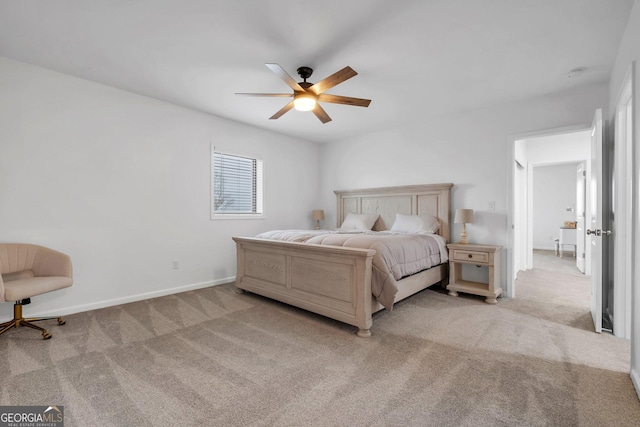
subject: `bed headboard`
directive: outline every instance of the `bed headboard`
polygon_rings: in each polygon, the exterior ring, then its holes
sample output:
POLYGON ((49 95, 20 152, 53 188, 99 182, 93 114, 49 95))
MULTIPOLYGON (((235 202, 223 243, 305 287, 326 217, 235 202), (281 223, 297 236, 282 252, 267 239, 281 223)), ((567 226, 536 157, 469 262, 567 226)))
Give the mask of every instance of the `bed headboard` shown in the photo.
POLYGON ((337 228, 341 225, 348 213, 378 214, 379 216, 372 230, 381 231, 390 229, 394 222, 396 213, 419 215, 424 214, 434 215, 440 222, 440 228, 438 233, 448 242, 450 241, 450 191, 453 184, 449 183, 432 184, 374 188, 356 190, 334 191, 337 196, 337 228))

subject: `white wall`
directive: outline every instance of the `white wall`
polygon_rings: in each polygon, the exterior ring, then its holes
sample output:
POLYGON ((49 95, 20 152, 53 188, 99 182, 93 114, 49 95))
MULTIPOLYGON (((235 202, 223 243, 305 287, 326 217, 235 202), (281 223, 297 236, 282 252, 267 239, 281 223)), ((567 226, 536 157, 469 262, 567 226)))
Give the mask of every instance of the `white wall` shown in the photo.
MULTIPOLYGON (((239 124, 173 105, 0 57, 0 242, 26 242, 44 245, 69 254, 73 261, 75 286, 33 300, 26 313, 54 312, 63 314, 165 293, 232 280, 235 275, 235 246, 230 237, 237 235, 250 236, 267 229, 311 226, 310 211, 318 206, 316 197, 318 145, 239 124), (259 154, 264 159, 266 220, 210 220, 210 142, 225 150, 259 154), (172 260, 180 260, 180 269, 172 269, 172 260)), ((11 317, 11 304, 0 304, 0 318, 11 317)))
MULTIPOLYGON (((591 85, 575 90, 504 105, 492 106, 483 109, 421 121, 414 121, 401 128, 359 136, 325 145, 322 150, 321 195, 327 215, 327 224, 335 225, 335 200, 333 190, 338 189, 441 182, 453 182, 452 208, 471 208, 475 210, 475 222, 466 227, 470 242, 477 243, 497 244, 505 246, 502 280, 504 285, 506 278, 506 255, 510 226, 507 222, 507 190, 513 162, 509 146, 510 136, 539 130, 581 125, 588 127, 595 109, 607 101, 607 85, 591 85), (489 201, 496 201, 496 211, 488 211, 489 201)), ((452 236, 459 235, 460 229, 456 223, 452 229, 452 236)))
POLYGON ((559 237, 559 228, 563 226, 564 221, 576 221, 576 174, 577 164, 565 164, 561 165, 533 167, 533 249, 554 250, 554 240, 559 237), (569 207, 572 211, 566 211, 569 207))
POLYGON ((640 274, 638 267, 640 263, 640 185, 639 171, 640 165, 640 150, 638 148, 640 133, 640 0, 636 0, 632 10, 618 51, 614 68, 612 72, 609 89, 610 112, 615 112, 616 101, 622 87, 622 83, 630 68, 633 61, 636 61, 635 74, 635 88, 634 95, 635 99, 634 112, 634 149, 635 165, 633 186, 635 186, 633 203, 634 215, 634 269, 632 273, 632 301, 631 352, 631 377, 637 392, 640 396, 640 274))
MULTIPOLYGON (((588 160, 590 157, 590 129, 585 130, 565 131, 564 133, 524 139, 524 143, 526 152, 526 161, 530 164, 537 166, 562 163, 579 162, 588 160)), ((590 128, 590 120, 587 127, 590 128)))

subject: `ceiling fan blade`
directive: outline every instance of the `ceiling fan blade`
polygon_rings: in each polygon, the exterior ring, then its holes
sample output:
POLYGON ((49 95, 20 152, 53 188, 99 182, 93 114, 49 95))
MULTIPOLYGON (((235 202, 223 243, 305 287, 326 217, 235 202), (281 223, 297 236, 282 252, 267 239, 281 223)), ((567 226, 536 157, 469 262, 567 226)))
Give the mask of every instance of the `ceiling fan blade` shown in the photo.
POLYGON ((283 80, 290 87, 295 91, 300 91, 304 92, 304 89, 284 70, 279 64, 273 63, 267 63, 266 66, 283 80))
POLYGON ((235 93, 235 95, 245 96, 260 97, 291 97, 294 95, 292 94, 287 94, 267 93, 235 93))
POLYGON ((318 101, 355 106, 368 107, 371 101, 372 100, 366 99, 349 97, 327 94, 319 94, 318 97, 318 101))
POLYGON ((291 110, 294 106, 294 104, 292 100, 272 116, 268 119, 277 119, 283 115, 287 112, 291 110))
POLYGON ((335 86, 347 80, 352 77, 356 76, 358 74, 350 67, 348 66, 333 74, 308 88, 308 90, 318 95, 335 86))
POLYGON ((316 105, 312 111, 318 118, 323 124, 328 122, 332 120, 328 115, 324 109, 319 105, 321 104, 316 103, 316 105))

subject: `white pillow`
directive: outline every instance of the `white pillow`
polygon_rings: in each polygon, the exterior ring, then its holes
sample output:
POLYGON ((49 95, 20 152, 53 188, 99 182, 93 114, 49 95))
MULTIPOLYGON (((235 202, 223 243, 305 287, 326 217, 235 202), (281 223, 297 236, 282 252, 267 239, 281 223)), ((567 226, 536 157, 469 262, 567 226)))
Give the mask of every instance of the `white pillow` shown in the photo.
POLYGON ((407 233, 427 233, 432 234, 437 232, 439 228, 439 223, 438 219, 430 215, 412 215, 400 214, 398 213, 390 232, 407 233))
POLYGON ((348 213, 345 219, 340 228, 342 230, 371 230, 377 220, 379 215, 360 214, 348 213))

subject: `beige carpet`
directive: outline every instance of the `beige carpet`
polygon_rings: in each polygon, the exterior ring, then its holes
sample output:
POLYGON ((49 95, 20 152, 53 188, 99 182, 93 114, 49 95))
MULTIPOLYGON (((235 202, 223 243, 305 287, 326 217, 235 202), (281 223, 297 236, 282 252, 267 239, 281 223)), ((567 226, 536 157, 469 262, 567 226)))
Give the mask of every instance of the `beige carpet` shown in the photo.
POLYGON ((355 328, 250 294, 236 295, 231 284, 68 316, 66 327, 51 326, 53 340, 43 342, 36 331, 14 330, 0 337, 1 376, 0 405, 65 405, 66 426, 568 426, 638 426, 640 405, 629 377, 629 343, 609 335, 590 332, 587 326, 588 307, 581 307, 570 294, 580 278, 534 269, 518 280, 519 299, 501 299, 497 305, 487 305, 480 298, 468 296, 452 297, 440 291, 426 290, 397 305, 395 311, 376 314, 371 339, 356 337, 355 328))

